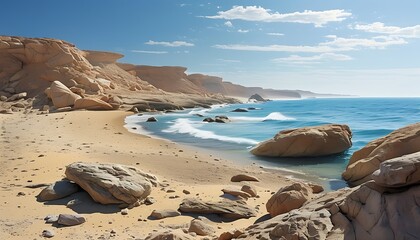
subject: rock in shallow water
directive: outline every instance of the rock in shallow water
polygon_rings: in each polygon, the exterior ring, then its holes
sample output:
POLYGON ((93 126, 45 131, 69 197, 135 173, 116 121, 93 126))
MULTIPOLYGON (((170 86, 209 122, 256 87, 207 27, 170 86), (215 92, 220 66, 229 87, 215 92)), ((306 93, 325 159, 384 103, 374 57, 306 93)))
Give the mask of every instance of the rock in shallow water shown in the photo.
POLYGON ((343 152, 352 146, 351 138, 353 137, 350 129, 347 125, 331 124, 330 125, 326 125, 293 129, 281 131, 271 139, 260 143, 250 151, 251 153, 258 156, 277 157, 313 157, 330 155, 343 152))
POLYGON ((124 165, 114 164, 84 163, 79 162, 68 165, 65 173, 68 179, 72 180, 89 193, 90 196, 97 202, 104 204, 117 204, 126 203, 132 205, 145 198, 152 192, 152 186, 157 186, 157 178, 151 174, 145 173, 133 167, 124 165))

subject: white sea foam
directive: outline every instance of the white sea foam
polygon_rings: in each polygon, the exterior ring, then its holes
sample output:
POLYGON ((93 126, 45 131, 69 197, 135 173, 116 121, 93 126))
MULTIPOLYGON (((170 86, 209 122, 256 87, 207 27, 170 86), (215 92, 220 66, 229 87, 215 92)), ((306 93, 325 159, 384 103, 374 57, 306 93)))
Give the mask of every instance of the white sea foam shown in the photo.
POLYGON ((279 112, 273 112, 268 115, 264 117, 230 117, 230 119, 240 121, 282 121, 291 120, 295 120, 295 118, 289 117, 286 116, 279 112))
MULTIPOLYGON (((220 135, 218 135, 211 131, 204 130, 194 127, 194 122, 188 119, 182 118, 178 118, 180 119, 176 119, 174 124, 172 125, 167 129, 163 130, 163 132, 170 133, 175 133, 188 134, 195 137, 203 139, 210 139, 222 141, 227 142, 242 144, 247 144, 254 145, 258 143, 257 141, 250 139, 244 138, 232 137, 220 135)), ((199 123, 200 125, 204 123, 199 123)))

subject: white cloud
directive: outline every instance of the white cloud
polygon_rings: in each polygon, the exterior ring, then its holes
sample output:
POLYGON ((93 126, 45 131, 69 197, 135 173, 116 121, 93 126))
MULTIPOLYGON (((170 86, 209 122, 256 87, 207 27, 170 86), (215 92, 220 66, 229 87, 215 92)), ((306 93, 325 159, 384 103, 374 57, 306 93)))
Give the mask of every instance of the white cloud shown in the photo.
POLYGON ((332 40, 330 41, 319 44, 322 46, 330 46, 337 49, 350 50, 357 50, 361 48, 386 49, 386 47, 394 45, 399 45, 408 44, 405 40, 399 37, 385 36, 380 36, 369 39, 363 38, 345 38, 339 37, 332 35, 326 36, 332 40))
POLYGON ((213 45, 214 48, 229 50, 246 51, 273 52, 294 52, 317 53, 326 53, 339 52, 354 51, 368 48, 373 49, 384 49, 390 46, 408 44, 404 39, 398 37, 384 36, 380 36, 373 38, 346 38, 338 37, 334 35, 328 35, 327 38, 331 40, 321 43, 317 45, 310 46, 300 45, 256 45, 234 44, 222 45, 224 44, 213 45))
POLYGON ((158 42, 150 40, 144 44, 151 45, 159 45, 167 47, 183 47, 181 46, 190 47, 195 45, 193 43, 189 43, 184 41, 180 41, 166 42, 158 42))
POLYGON ((326 61, 348 61, 353 59, 350 56, 342 54, 330 53, 323 53, 319 55, 310 56, 306 56, 292 55, 288 57, 280 58, 273 59, 273 61, 278 63, 299 64, 309 64, 320 63, 326 61))
POLYGON ((351 13, 344 10, 339 9, 322 11, 316 11, 306 10, 302 12, 285 13, 273 12, 269 9, 264 8, 259 6, 235 6, 231 9, 226 11, 219 11, 217 15, 213 16, 206 16, 206 18, 215 19, 242 20, 249 21, 272 22, 289 22, 296 23, 313 24, 317 27, 321 27, 326 24, 330 22, 340 22, 344 20, 352 15, 351 13))
POLYGON ((250 31, 248 30, 239 29, 238 32, 241 33, 247 33, 250 31))
POLYGON ((311 52, 313 53, 330 52, 335 50, 328 46, 302 46, 280 45, 267 45, 263 46, 255 45, 232 44, 230 45, 215 45, 213 46, 214 48, 230 50, 247 51, 273 52, 311 52))
POLYGON ((372 33, 387 34, 393 36, 408 38, 420 38, 420 25, 418 25, 407 27, 387 26, 386 27, 384 23, 379 22, 375 22, 371 24, 362 25, 358 24, 353 27, 354 29, 372 33))
POLYGON ((131 52, 138 53, 154 54, 166 54, 169 52, 165 51, 154 51, 138 50, 131 50, 131 52))
POLYGON ((223 24, 228 27, 233 27, 233 25, 231 21, 227 21, 223 24))
POLYGON ((284 36, 284 34, 282 33, 276 33, 270 32, 272 33, 267 33, 267 35, 274 36, 284 36))

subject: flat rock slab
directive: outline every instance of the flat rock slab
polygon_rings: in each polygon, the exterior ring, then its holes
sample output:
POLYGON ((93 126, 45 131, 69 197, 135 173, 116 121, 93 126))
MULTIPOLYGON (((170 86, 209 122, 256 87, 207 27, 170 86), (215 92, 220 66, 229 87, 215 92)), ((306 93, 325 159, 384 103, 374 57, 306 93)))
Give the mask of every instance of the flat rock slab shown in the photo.
POLYGON ((205 202, 199 199, 195 198, 186 198, 181 202, 179 209, 181 212, 188 213, 214 214, 220 215, 222 217, 232 219, 248 218, 257 216, 255 210, 246 204, 238 201, 225 200, 217 202, 205 202))
POLYGON ((150 174, 141 171, 131 166, 112 164, 86 163, 78 162, 68 165, 66 168, 66 177, 76 183, 86 191, 87 191, 94 200, 102 204, 120 204, 124 203, 129 204, 134 204, 141 200, 146 198, 152 191, 152 186, 157 186, 157 178, 150 174))
POLYGON ((176 210, 168 209, 164 209, 162 210, 154 210, 151 214, 150 216, 155 219, 161 219, 165 218, 172 217, 180 216, 182 214, 176 210))
POLYGON ((42 190, 38 196, 38 200, 41 201, 48 201, 60 199, 68 196, 79 191, 80 187, 76 184, 66 180, 61 180, 51 184, 42 190))
POLYGON ((58 219, 57 223, 62 225, 69 226, 79 225, 87 221, 86 220, 83 216, 77 214, 73 215, 69 214, 60 214, 58 218, 58 219))

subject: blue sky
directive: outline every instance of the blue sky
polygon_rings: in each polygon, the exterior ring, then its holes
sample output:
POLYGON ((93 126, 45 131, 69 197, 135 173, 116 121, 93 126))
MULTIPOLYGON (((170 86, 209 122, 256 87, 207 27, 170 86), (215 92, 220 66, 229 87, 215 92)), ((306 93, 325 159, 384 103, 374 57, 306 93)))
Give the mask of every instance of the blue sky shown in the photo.
POLYGON ((364 96, 420 96, 420 16, 418 12, 420 1, 414 0, 397 1, 383 0, 322 0, 222 1, 130 0, 94 0, 50 1, 41 0, 37 1, 7 1, 2 4, 0 34, 33 37, 48 37, 62 39, 73 43, 82 49, 116 51, 126 55, 121 61, 145 65, 174 65, 187 67, 189 73, 202 73, 220 76, 226 80, 248 86, 257 86, 280 89, 299 89, 325 93, 354 94, 364 96))

